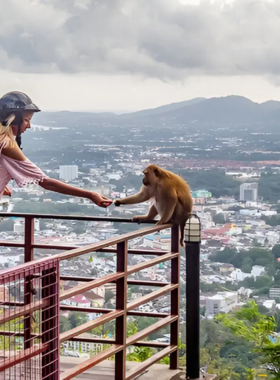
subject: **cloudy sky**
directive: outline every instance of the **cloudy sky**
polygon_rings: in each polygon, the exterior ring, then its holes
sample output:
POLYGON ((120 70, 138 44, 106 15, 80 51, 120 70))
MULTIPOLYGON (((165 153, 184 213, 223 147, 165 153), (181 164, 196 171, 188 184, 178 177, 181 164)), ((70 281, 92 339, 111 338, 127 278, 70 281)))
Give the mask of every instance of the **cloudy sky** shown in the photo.
POLYGON ((147 108, 200 96, 207 97, 235 94, 246 96, 257 102, 273 99, 280 100, 280 0, 274 0, 67 0, 0 0, 0 4, 5 5, 5 11, 0 13, 0 76, 2 93, 16 89, 28 93, 39 106, 47 110, 67 109, 100 111, 104 110, 125 111, 147 108))

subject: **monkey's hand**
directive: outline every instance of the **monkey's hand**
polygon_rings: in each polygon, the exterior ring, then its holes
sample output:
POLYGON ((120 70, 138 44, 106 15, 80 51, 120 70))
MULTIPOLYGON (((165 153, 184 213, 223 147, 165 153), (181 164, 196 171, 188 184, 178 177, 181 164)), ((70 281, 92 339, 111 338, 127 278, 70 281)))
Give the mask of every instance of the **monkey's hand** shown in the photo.
POLYGON ((137 222, 139 225, 142 221, 142 223, 146 221, 147 221, 147 216, 145 215, 139 215, 141 216, 137 216, 133 217, 132 221, 135 222, 137 222))
POLYGON ((118 199, 114 201, 115 206, 119 207, 122 203, 121 204, 121 200, 118 199))
POLYGON ((168 224, 168 222, 165 222, 161 220, 160 220, 155 224, 158 226, 166 224, 168 224))

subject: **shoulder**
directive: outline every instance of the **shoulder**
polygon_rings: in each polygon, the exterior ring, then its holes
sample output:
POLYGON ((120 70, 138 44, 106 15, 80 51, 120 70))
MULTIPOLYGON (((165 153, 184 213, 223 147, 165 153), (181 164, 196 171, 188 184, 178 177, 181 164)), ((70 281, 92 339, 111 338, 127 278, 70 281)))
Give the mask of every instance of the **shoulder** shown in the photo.
POLYGON ((2 150, 2 154, 7 157, 11 158, 18 161, 25 161, 26 159, 26 158, 17 144, 16 144, 12 146, 4 147, 2 150))

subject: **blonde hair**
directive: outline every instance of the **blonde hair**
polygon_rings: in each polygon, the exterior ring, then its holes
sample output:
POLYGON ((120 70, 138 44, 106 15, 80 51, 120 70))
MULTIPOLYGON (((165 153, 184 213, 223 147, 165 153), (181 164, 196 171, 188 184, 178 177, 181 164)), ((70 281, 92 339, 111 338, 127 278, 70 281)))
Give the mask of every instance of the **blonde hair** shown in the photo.
POLYGON ((0 122, 0 146, 5 147, 14 147, 15 143, 15 137, 13 133, 12 128, 11 126, 14 119, 15 119, 15 115, 11 115, 4 121, 0 122))

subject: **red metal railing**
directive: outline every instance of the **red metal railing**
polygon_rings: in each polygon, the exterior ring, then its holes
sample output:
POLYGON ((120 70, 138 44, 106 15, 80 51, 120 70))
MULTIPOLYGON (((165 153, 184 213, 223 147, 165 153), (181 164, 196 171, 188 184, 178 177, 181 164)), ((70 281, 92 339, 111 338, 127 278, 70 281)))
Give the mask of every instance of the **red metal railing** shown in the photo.
MULTIPOLYGON (((60 334, 60 344, 68 340, 91 343, 102 343, 111 345, 109 348, 91 358, 61 374, 63 380, 71 379, 104 360, 115 355, 115 380, 132 379, 165 356, 170 356, 170 369, 177 369, 178 363, 179 315, 179 289, 180 269, 179 232, 177 226, 168 225, 147 227, 139 230, 83 247, 36 244, 34 240, 34 219, 43 219, 76 220, 85 221, 130 222, 130 220, 117 218, 85 217, 53 215, 7 214, 1 213, 0 217, 19 217, 25 219, 25 233, 24 242, 0 242, 0 246, 24 248, 25 254, 25 262, 31 262, 34 257, 34 249, 53 249, 66 251, 51 258, 59 261, 71 259, 90 252, 116 252, 116 272, 97 279, 83 277, 61 276, 60 280, 80 282, 79 285, 60 293, 60 302, 76 295, 109 283, 116 283, 116 309, 92 308, 83 308, 65 305, 60 305, 60 310, 103 314, 102 316, 66 332, 60 334), (128 241, 135 238, 160 231, 167 228, 171 228, 171 247, 170 252, 128 249, 128 241), (171 261, 171 283, 163 282, 134 280, 127 278, 132 274, 166 261, 171 261), (132 370, 126 372, 126 348, 132 345, 153 347, 161 350, 132 370), (170 313, 147 313, 133 309, 168 293, 171 295, 171 304, 170 313), (133 316, 154 317, 161 320, 151 326, 127 338, 126 333, 127 316, 133 316), (78 335, 113 320, 116 324, 116 332, 115 339, 91 338, 83 338, 78 335), (159 289, 131 302, 127 303, 127 293, 128 285, 137 285, 158 287, 159 289), (152 333, 170 324, 170 343, 160 343, 141 340, 152 333), (139 255, 155 255, 155 258, 133 266, 128 266, 128 254, 139 255)), ((49 325, 45 326, 43 322, 45 334, 41 344, 51 344, 53 337, 49 332, 53 322, 46 310, 41 316, 44 321, 48 321, 49 325)), ((25 306, 30 304, 31 290, 26 284, 25 298, 24 300, 25 306)), ((54 371, 49 373, 47 377, 41 378, 57 379, 54 371)), ((59 279, 56 277, 56 282, 52 283, 51 294, 55 293, 55 287, 59 279)), ((45 368, 44 355, 42 361, 42 368, 45 368)), ((54 362, 54 356, 49 359, 49 363, 54 362)), ((22 267, 27 268, 28 264, 22 267)))

